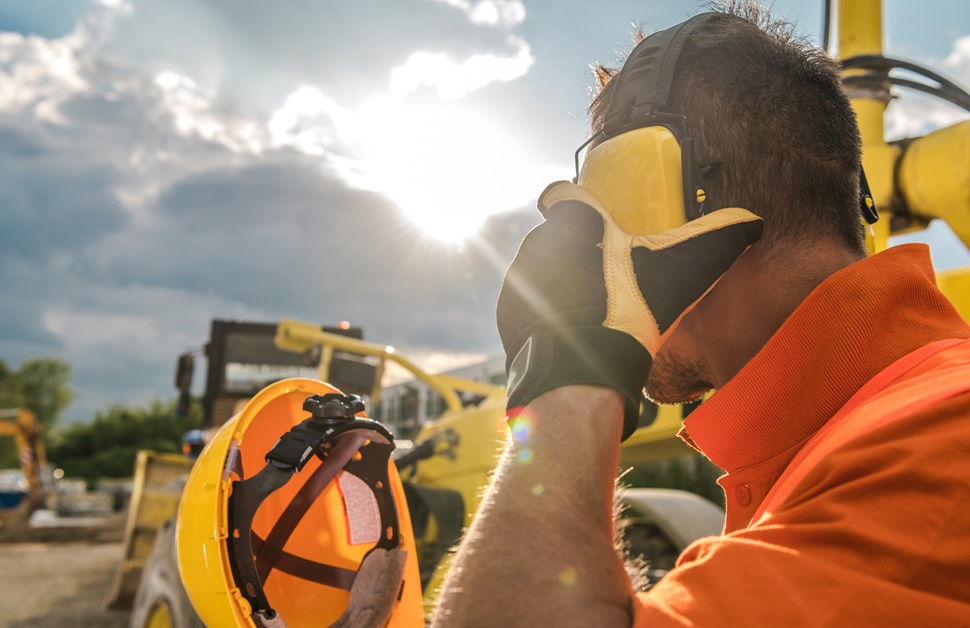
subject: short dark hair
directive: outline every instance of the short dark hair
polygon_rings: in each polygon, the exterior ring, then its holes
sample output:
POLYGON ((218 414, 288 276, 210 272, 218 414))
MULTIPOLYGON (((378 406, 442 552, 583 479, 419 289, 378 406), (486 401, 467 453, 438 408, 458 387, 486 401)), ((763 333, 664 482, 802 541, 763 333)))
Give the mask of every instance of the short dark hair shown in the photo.
MULTIPOLYGON (((698 164, 723 162, 723 166, 705 183, 712 209, 741 206, 762 217, 766 223, 761 249, 772 250, 793 245, 804 245, 818 237, 837 237, 851 252, 864 255, 865 247, 859 207, 859 173, 861 165, 861 142, 855 115, 842 86, 839 65, 823 51, 796 37, 791 23, 774 19, 753 0, 729 0, 713 7, 723 15, 708 22, 692 34, 681 53, 667 108, 687 117, 687 135, 695 139, 698 164)), ((589 108, 593 134, 602 128, 616 70, 600 65, 593 70, 600 87, 589 108)))

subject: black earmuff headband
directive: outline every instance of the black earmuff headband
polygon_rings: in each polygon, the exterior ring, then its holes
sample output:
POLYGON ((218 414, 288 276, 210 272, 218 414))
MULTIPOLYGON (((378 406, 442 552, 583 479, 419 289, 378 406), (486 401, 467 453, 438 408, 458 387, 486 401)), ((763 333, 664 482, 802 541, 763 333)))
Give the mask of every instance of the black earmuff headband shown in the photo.
POLYGON ((669 115, 667 104, 679 57, 688 38, 697 28, 723 14, 705 13, 693 17, 684 22, 646 37, 634 48, 617 77, 604 120, 603 133, 607 138, 629 130, 653 125, 652 115, 661 114, 669 115))

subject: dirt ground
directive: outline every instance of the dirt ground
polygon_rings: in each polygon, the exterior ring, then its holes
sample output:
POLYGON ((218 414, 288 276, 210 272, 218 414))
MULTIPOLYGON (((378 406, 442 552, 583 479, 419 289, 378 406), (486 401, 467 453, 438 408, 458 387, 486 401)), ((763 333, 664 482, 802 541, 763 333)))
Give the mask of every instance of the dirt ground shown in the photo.
POLYGON ((108 535, 102 527, 101 534, 42 531, 24 542, 0 543, 0 628, 59 628, 68 626, 80 628, 122 628, 127 626, 127 613, 101 610, 102 602, 109 588, 122 555, 122 545, 114 529, 108 535))

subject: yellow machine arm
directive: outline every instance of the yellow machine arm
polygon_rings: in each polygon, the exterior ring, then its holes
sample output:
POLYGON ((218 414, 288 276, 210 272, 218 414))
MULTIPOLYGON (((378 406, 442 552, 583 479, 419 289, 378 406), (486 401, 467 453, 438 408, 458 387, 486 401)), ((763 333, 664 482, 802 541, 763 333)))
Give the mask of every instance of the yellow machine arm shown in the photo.
POLYGON ((909 211, 916 217, 937 218, 944 220, 965 245, 970 249, 970 120, 932 132, 909 145, 901 155, 898 167, 897 182, 909 211))
POLYGON ((41 470, 47 463, 38 421, 33 413, 22 408, 0 409, 0 437, 9 436, 13 438, 16 446, 19 462, 28 486, 27 498, 20 506, 0 513, 0 524, 4 525, 25 524, 33 512, 43 506, 46 493, 41 476, 41 470))
POLYGON ((430 375, 412 361, 396 352, 394 348, 323 331, 319 325, 284 319, 278 324, 275 342, 280 349, 301 353, 305 353, 315 348, 320 348, 319 379, 327 382, 329 367, 334 351, 343 351, 363 356, 377 357, 381 361, 375 380, 375 389, 372 395, 372 403, 376 403, 379 398, 381 373, 385 362, 390 361, 402 367, 441 396, 449 412, 459 412, 463 406, 457 392, 468 392, 487 397, 504 393, 503 387, 446 375, 430 375))
POLYGON ((26 409, 18 408, 14 409, 0 409, 0 436, 13 436, 16 445, 21 466, 28 483, 31 494, 42 489, 40 474, 41 467, 47 464, 44 448, 40 436, 40 431, 38 423, 33 413, 26 409))

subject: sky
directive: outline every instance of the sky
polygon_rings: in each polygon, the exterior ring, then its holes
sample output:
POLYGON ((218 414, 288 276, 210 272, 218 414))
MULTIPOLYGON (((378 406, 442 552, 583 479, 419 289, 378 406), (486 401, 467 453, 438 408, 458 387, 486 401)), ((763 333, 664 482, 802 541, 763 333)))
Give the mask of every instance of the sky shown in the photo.
MULTIPOLYGON (((592 62, 616 63, 627 49, 636 23, 646 34, 683 20, 703 5, 680 1, 358 0, 354 2, 323 0, 0 0, 0 358, 13 368, 29 357, 56 356, 72 364, 75 398, 64 421, 87 420, 113 403, 133 404, 172 397, 175 355, 205 342, 211 318, 272 322, 287 317, 326 325, 345 320, 364 328, 367 339, 390 344, 433 371, 502 352, 493 312, 503 273, 525 233, 540 220, 534 200, 548 182, 571 177, 573 152, 583 142, 592 62)), ((970 4, 962 0, 885 1, 885 49, 970 85, 970 4)), ((912 136, 966 118, 956 107, 903 93, 886 114, 889 136, 912 136)), ((796 22, 804 37, 820 41, 821 1, 777 0, 774 13, 796 22)), ((970 264, 970 254, 939 224, 917 237, 931 240, 938 269, 970 264)))

